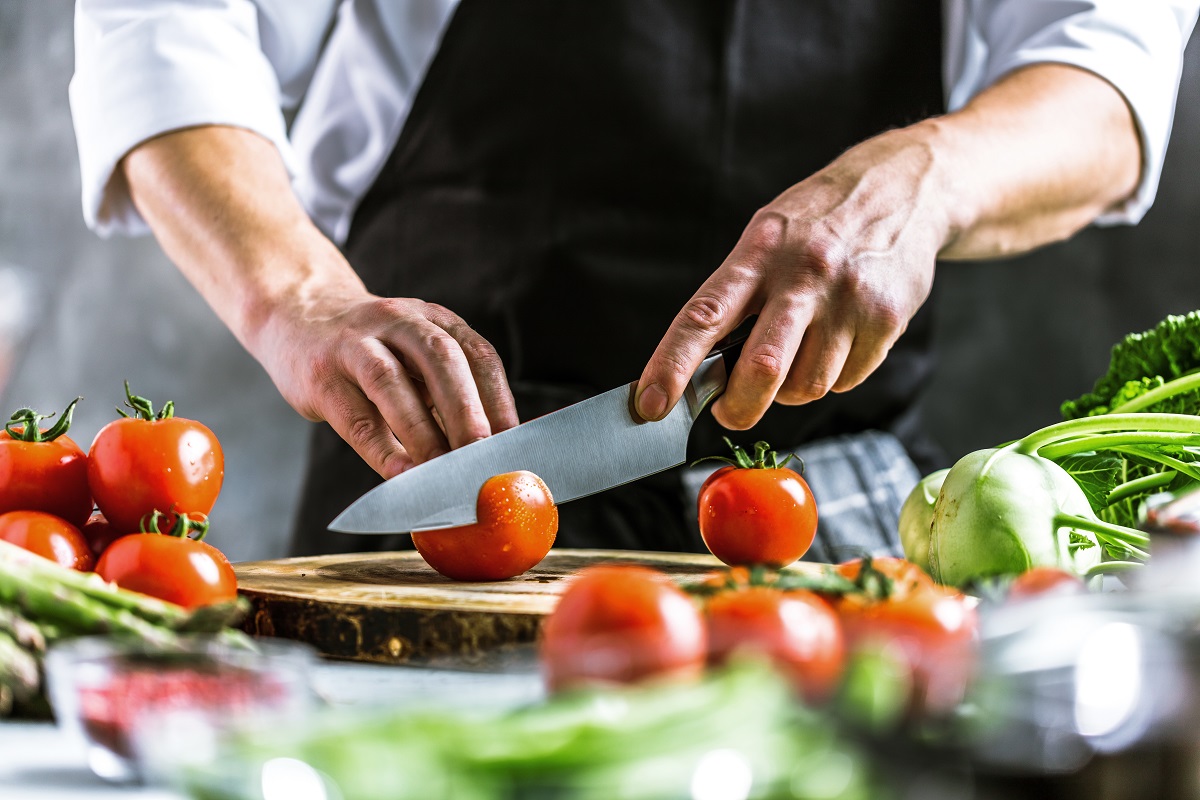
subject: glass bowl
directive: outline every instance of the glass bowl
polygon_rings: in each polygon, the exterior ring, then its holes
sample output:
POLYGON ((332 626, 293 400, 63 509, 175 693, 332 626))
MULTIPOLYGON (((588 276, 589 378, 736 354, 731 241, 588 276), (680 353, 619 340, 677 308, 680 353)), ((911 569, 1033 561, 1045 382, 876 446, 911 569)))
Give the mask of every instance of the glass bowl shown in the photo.
POLYGON ((52 646, 46 658, 48 693, 58 725, 86 745, 90 769, 105 780, 121 782, 143 781, 168 754, 176 764, 180 758, 203 758, 221 730, 244 719, 305 714, 317 703, 310 679, 316 651, 303 643, 266 639, 248 640, 209 635, 181 636, 168 646, 107 636, 74 638, 52 646))

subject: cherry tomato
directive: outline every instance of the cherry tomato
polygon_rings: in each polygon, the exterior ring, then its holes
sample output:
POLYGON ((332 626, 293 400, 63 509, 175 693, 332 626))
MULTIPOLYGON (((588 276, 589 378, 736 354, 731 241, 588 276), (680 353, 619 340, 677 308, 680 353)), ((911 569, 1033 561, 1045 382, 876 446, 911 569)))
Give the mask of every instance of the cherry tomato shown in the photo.
POLYGON ((237 593, 236 576, 230 563, 223 553, 207 543, 186 537, 157 533, 140 533, 122 536, 108 546, 96 566, 96 572, 108 581, 114 582, 121 588, 142 593, 189 608, 235 600, 237 593))
POLYGON ((72 401, 54 426, 43 431, 39 426, 39 420, 47 418, 29 409, 22 409, 15 413, 0 434, 0 513, 16 510, 39 510, 62 518, 76 526, 82 526, 91 514, 93 503, 88 483, 86 454, 67 434, 77 399, 72 401))
POLYGON ((811 546, 817 529, 817 507, 809 486, 799 474, 785 466, 776 466, 775 454, 759 442, 753 461, 741 448, 731 445, 739 465, 720 468, 705 481, 699 494, 698 509, 700 532, 707 547, 717 558, 729 565, 762 564, 779 567, 799 559, 811 546))
POLYGON ((110 422, 95 437, 88 456, 88 479, 98 507, 112 525, 126 531, 139 531, 144 517, 156 510, 164 513, 164 527, 173 526, 175 514, 206 515, 212 510, 222 485, 224 470, 223 451, 214 433, 200 422, 174 416, 173 403, 167 403, 163 410, 155 415, 149 401, 131 394, 126 383, 127 400, 135 415, 110 422))
POLYGON ((720 593, 711 598, 707 604, 706 615, 711 660, 719 664, 738 653, 749 652, 768 656, 791 677, 798 691, 810 702, 821 702, 829 697, 838 684, 845 661, 845 643, 841 624, 831 605, 809 591, 781 591, 768 588, 749 588, 720 593))
POLYGON ((11 511, 0 515, 0 539, 21 547, 55 562, 62 566, 83 571, 91 571, 94 562, 86 541, 77 527, 57 516, 42 511, 11 511))
POLYGON ((1087 592, 1086 584, 1078 575, 1055 567, 1041 566, 1032 568, 1017 576, 1010 585, 1007 596, 1008 601, 1018 601, 1040 596, 1071 594, 1082 594, 1087 592))
POLYGON ((114 541, 120 537, 135 532, 118 529, 110 523, 101 512, 95 511, 82 528, 81 532, 88 544, 90 550, 96 559, 100 557, 105 549, 114 541))
POLYGON ((864 606, 846 605, 839 606, 851 650, 865 646, 890 648, 899 653, 912 671, 917 695, 914 699, 915 706, 928 711, 948 712, 961 700, 974 666, 975 645, 978 634, 978 621, 973 599, 955 592, 934 589, 914 592, 907 596, 878 601, 864 606))
POLYGON ((558 513, 548 488, 541 478, 527 470, 493 476, 482 485, 477 500, 477 523, 467 526, 412 534, 413 545, 429 565, 448 579, 463 581, 498 581, 520 575, 538 564, 549 551, 554 542, 558 527, 558 513))
MULTIPOLYGON (((917 592, 936 589, 938 585, 930 576, 914 563, 903 558, 887 556, 870 558, 872 569, 889 582, 886 588, 887 597, 898 599, 907 597, 917 592)), ((859 581, 864 559, 859 558, 836 565, 835 570, 850 581, 859 581)), ((873 602, 877 599, 861 594, 849 594, 840 599, 838 605, 844 603, 861 605, 873 602)), ((865 582, 870 590, 869 575, 865 582)), ((882 590, 886 587, 874 587, 882 590)))
POLYGON ((652 677, 693 677, 701 674, 706 660, 707 638, 702 614, 690 598, 661 573, 641 566, 603 565, 582 569, 569 583, 552 615, 543 624, 540 651, 542 671, 551 692, 589 683, 629 683, 652 677))

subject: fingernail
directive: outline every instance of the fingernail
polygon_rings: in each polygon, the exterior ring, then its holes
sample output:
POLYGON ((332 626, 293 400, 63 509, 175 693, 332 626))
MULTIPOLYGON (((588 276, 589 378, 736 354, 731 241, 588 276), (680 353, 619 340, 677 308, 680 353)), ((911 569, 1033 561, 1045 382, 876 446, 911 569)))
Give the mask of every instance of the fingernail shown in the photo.
POLYGON ((645 419, 651 421, 659 419, 665 415, 668 400, 667 395, 658 384, 652 384, 642 391, 637 404, 639 414, 645 419))

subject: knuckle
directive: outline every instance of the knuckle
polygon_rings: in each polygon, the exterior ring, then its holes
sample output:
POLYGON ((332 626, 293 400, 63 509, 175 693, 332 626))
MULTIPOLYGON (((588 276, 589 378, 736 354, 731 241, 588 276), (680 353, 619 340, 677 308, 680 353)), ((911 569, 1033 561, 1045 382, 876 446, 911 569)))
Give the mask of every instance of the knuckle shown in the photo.
POLYGON ((462 352, 461 348, 453 338, 441 331, 424 334, 421 340, 421 346, 430 359, 439 364, 444 364, 454 361, 462 352))
POLYGON ((744 241, 746 246, 751 252, 764 253, 772 252, 783 246, 787 236, 788 222, 787 218, 782 214, 769 208, 762 208, 754 214, 746 228, 744 241))
POLYGON ((721 298, 712 294, 702 294, 692 297, 683 308, 680 314, 680 321, 688 328, 704 331, 708 331, 719 327, 727 315, 728 310, 726 302, 721 298))
POLYGON ((800 405, 812 402, 825 396, 832 389, 833 381, 826 376, 808 377, 799 377, 793 374, 784 382, 776 396, 776 401, 785 405, 800 405))
POLYGON ((765 381, 774 382, 783 376, 785 369, 784 351, 776 345, 764 345, 759 345, 751 352, 743 354, 740 361, 744 361, 752 376, 765 381))
POLYGON ((362 387, 369 396, 379 394, 394 389, 399 382, 399 365, 396 361, 374 356, 368 356, 360 368, 362 387))
POLYGON ((369 417, 359 415, 348 418, 345 424, 347 441, 358 450, 370 450, 378 437, 380 431, 378 423, 369 417))

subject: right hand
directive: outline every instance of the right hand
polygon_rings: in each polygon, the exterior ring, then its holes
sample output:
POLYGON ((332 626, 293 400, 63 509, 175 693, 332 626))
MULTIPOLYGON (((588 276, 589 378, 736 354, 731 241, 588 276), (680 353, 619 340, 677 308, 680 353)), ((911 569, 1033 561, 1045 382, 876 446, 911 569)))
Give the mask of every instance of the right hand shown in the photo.
POLYGON ((519 419, 501 360, 493 347, 459 317, 443 307, 412 298, 383 298, 363 292, 321 299, 297 309, 273 313, 268 333, 257 355, 285 399, 307 420, 328 422, 372 468, 386 479, 439 455, 516 425, 519 419))

